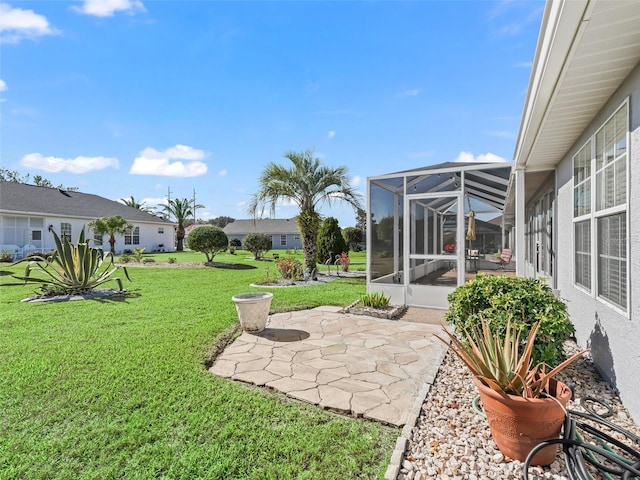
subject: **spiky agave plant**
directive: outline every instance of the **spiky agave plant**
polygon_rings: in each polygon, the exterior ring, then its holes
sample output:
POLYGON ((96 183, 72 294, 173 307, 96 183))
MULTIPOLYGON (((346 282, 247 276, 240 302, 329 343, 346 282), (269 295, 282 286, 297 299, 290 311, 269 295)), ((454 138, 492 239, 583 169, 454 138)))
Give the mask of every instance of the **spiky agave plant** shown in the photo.
POLYGON ((105 282, 112 281, 117 282, 119 290, 123 290, 121 278, 111 276, 122 267, 127 279, 131 281, 125 267, 116 266, 114 262, 114 255, 110 252, 105 253, 102 249, 91 247, 85 239, 85 233, 83 228, 75 245, 70 243, 68 239, 62 239, 52 230, 57 250, 50 257, 32 256, 19 262, 28 261, 23 277, 14 275, 15 278, 29 282, 40 283, 43 294, 50 295, 81 293, 89 292, 105 282), (31 276, 31 272, 39 272, 45 274, 44 278, 31 276))
MULTIPOLYGON (((452 352, 461 359, 474 376, 478 377, 490 388, 498 392, 528 398, 538 398, 543 396, 549 379, 565 368, 589 349, 582 350, 569 358, 554 368, 549 370, 546 365, 542 364, 533 365, 531 355, 540 323, 535 323, 529 332, 523 351, 520 353, 520 332, 514 332, 510 321, 508 321, 504 338, 492 331, 487 321, 481 317, 481 329, 473 324, 471 332, 464 330, 464 341, 443 327, 444 332, 450 340, 452 352)), ((436 335, 438 339, 449 345, 448 341, 436 335)))

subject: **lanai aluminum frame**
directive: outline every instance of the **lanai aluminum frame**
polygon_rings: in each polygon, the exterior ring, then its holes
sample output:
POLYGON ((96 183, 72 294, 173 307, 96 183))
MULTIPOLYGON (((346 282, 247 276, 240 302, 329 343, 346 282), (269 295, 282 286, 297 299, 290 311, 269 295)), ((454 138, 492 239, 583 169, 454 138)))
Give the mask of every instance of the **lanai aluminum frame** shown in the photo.
MULTIPOLYGON (((456 286, 465 283, 465 272, 471 268, 466 259, 467 247, 474 247, 466 241, 467 215, 471 209, 486 216, 494 212, 496 217, 503 212, 512 167, 511 163, 463 163, 451 162, 367 178, 367 292, 379 291, 391 296, 391 303, 447 309, 447 296, 456 286)), ((503 231, 502 247, 507 243, 503 231)))

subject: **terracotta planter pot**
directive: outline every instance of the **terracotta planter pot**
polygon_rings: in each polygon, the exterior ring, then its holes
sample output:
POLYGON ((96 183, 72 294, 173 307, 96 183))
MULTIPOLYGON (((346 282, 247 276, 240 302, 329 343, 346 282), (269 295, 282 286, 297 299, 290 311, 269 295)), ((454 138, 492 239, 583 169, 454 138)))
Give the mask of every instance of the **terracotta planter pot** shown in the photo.
POLYGON ((268 318, 270 306, 274 294, 267 292, 253 292, 234 295, 232 298, 235 304, 241 326, 244 331, 252 333, 260 332, 265 329, 268 318))
MULTIPOLYGON (((565 412, 563 408, 571 398, 572 394, 571 390, 563 383, 554 379, 550 379, 548 392, 553 398, 543 398, 527 399, 517 396, 501 394, 484 385, 477 377, 474 381, 479 391, 483 407, 490 427, 491 433, 499 449, 504 455, 516 460, 524 461, 531 450, 542 441, 558 438, 565 418, 565 412)), ((535 455, 531 465, 549 466, 555 459, 558 446, 554 445, 543 449, 535 455)))

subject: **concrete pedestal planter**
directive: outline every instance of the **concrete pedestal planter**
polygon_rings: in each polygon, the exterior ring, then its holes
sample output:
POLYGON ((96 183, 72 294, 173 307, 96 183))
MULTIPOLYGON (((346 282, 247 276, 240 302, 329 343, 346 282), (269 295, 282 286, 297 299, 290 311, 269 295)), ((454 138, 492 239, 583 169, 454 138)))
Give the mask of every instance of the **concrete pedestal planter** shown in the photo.
POLYGON ((268 319, 270 305, 273 297, 273 293, 263 292, 252 292, 234 295, 232 298, 235 304, 241 326, 244 331, 251 333, 256 333, 264 330, 268 319))

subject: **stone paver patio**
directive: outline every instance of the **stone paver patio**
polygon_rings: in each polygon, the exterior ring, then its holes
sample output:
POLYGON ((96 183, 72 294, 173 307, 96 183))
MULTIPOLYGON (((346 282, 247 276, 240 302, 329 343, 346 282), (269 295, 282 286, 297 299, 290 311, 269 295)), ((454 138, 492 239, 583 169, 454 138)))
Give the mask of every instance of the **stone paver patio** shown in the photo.
POLYGON ((398 426, 405 424, 416 399, 424 384, 433 382, 446 347, 432 335, 441 331, 439 324, 388 320, 340 313, 337 307, 320 307, 312 310, 282 313, 271 315, 266 329, 258 334, 242 333, 216 360, 209 371, 217 375, 272 388, 294 398, 313 403, 326 408, 398 426))

